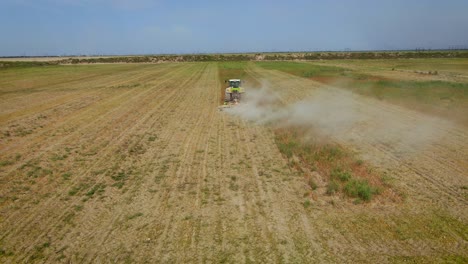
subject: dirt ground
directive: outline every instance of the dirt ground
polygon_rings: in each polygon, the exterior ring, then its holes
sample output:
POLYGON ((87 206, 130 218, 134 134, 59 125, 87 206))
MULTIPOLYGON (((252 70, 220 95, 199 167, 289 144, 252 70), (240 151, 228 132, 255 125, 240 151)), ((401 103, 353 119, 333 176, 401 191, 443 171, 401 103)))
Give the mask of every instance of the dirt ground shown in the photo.
MULTIPOLYGON (((347 137, 337 136, 334 140, 353 149, 388 176, 395 190, 405 198, 400 203, 383 199, 357 205, 339 197, 332 203, 317 199, 305 208, 303 193, 307 187, 302 176, 291 170, 275 144, 273 131, 269 127, 243 120, 218 110, 221 89, 217 63, 90 65, 41 68, 18 73, 11 69, 0 74, 0 263, 91 263, 333 263, 451 262, 467 261, 468 131, 465 127, 431 118, 411 110, 355 95, 349 99, 366 119, 354 126, 347 137), (430 120, 431 130, 438 140, 417 149, 380 138, 377 133, 368 133, 383 123, 392 122, 401 131, 415 129, 421 120, 430 120)), ((247 73, 260 81, 267 80, 272 90, 287 104, 294 103, 321 90, 340 95, 342 91, 316 82, 276 71, 250 66, 247 73)))

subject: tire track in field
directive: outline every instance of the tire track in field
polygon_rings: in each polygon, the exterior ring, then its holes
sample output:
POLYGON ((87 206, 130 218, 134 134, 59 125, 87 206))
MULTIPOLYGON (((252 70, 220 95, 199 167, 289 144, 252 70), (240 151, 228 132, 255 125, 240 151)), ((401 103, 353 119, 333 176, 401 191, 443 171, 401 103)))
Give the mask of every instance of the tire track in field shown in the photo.
MULTIPOLYGON (((185 225, 177 223, 183 215, 178 211, 171 210, 171 206, 175 203, 190 204, 190 200, 186 201, 183 197, 177 194, 185 189, 183 184, 187 183, 186 177, 181 177, 185 171, 177 170, 172 175, 174 179, 165 183, 171 186, 165 194, 161 203, 164 206, 156 211, 162 212, 166 219, 162 221, 161 233, 157 236, 163 240, 157 240, 159 245, 165 245, 164 248, 157 248, 155 252, 161 252, 155 257, 164 261, 172 261, 181 262, 196 259, 198 254, 198 259, 216 258, 204 248, 200 249, 206 254, 187 253, 182 256, 170 248, 177 247, 177 240, 183 238, 183 234, 187 233, 191 234, 190 239, 188 237, 181 240, 186 242, 181 244, 190 247, 201 247, 194 245, 196 240, 206 240, 197 244, 207 247, 213 243, 211 236, 197 237, 197 234, 214 234, 214 239, 220 243, 222 248, 226 248, 226 239, 221 235, 227 231, 228 225, 223 218, 215 213, 215 218, 212 213, 220 210, 212 207, 210 210, 201 210, 208 215, 200 216, 200 213, 192 212, 194 217, 193 224, 201 226, 195 228, 190 224, 185 225), (173 189, 178 191, 176 194, 173 189), (177 173, 182 171, 182 174, 177 173)), ((198 197, 205 196, 194 200, 194 206, 201 203, 197 202, 202 199, 201 206, 207 206, 215 200, 221 200, 218 196, 227 191, 224 186, 225 174, 221 173, 213 175, 203 175, 200 177, 208 180, 207 185, 199 185, 202 189, 195 192, 198 197), (210 183, 211 179, 215 182, 210 183), (206 176, 212 176, 207 179, 206 176)), ((192 141, 189 137, 187 140, 193 142, 200 142, 200 136, 205 135, 202 141, 207 141, 206 137, 209 133, 194 132, 191 137, 196 138, 192 141)), ((204 121, 194 130, 205 131, 204 126, 210 126, 204 121)), ((186 150, 196 156, 195 146, 201 143, 191 143, 193 147, 186 150)), ((198 168, 200 164, 205 164, 205 160, 198 164, 191 159, 191 166, 198 168)), ((211 113, 216 112, 216 100, 209 110, 211 113)), ((217 98, 217 90, 213 89, 211 96, 217 98)), ((187 182, 200 181, 200 178, 193 180, 187 182)), ((192 108, 197 105, 191 104, 192 108)), ((201 112, 207 111, 204 108, 201 112)), ((216 119, 209 122, 216 122, 216 119)), ((208 167, 206 171, 211 171, 208 167)), ((205 159, 208 156, 204 155, 205 159)), ((202 166, 201 171, 204 171, 202 166)))
MULTIPOLYGON (((153 69, 145 67, 143 71, 139 69, 138 70, 132 70, 123 74, 115 76, 103 76, 99 79, 93 78, 84 82, 70 83, 64 83, 48 86, 44 92, 48 95, 47 98, 42 98, 42 100, 37 100, 37 94, 34 93, 29 96, 19 95, 24 100, 21 102, 14 102, 14 106, 10 107, 6 106, 1 109, 12 109, 8 112, 0 115, 0 122, 2 123, 20 118, 26 115, 36 114, 36 113, 57 107, 65 102, 75 100, 81 100, 76 96, 80 96, 80 92, 88 95, 91 93, 96 92, 94 87, 98 87, 102 86, 106 87, 110 87, 116 84, 121 84, 130 83, 136 80, 140 80, 145 81, 142 78, 153 75, 156 73, 153 69), (59 89, 67 92, 64 96, 58 93, 58 96, 50 96, 50 93, 59 89), (116 76, 119 79, 115 80, 116 76), (87 87, 93 87, 92 89, 87 87)), ((168 71, 171 68, 161 68, 160 72, 168 71)))
MULTIPOLYGON (((67 79, 71 76, 64 75, 64 81, 57 83, 53 81, 47 80, 37 83, 31 82, 25 90, 16 89, 0 96, 3 100, 4 108, 1 112, 6 114, 33 106, 37 107, 37 104, 46 104, 50 101, 56 100, 71 91, 75 91, 76 88, 85 89, 90 86, 96 87, 96 84, 104 85, 116 80, 113 79, 117 77, 122 79, 122 80, 130 77, 137 73, 141 72, 141 67, 129 68, 126 72, 108 73, 107 71, 97 74, 93 72, 92 77, 87 75, 78 77, 79 81, 67 83, 67 79), (50 93, 53 89, 55 93, 50 93)), ((7 85, 2 84, 0 86, 2 90, 8 89, 7 85)), ((50 78, 57 78, 57 74, 52 74, 50 78)), ((42 74, 45 70, 44 68, 36 74, 42 74)))
MULTIPOLYGON (((181 96, 183 96, 183 93, 182 93, 176 89, 171 90, 173 91, 177 91, 177 98, 174 100, 170 99, 174 102, 180 102, 181 96)), ((113 221, 118 222, 122 219, 120 218, 125 218, 125 216, 121 216, 125 213, 123 212, 116 214, 113 221)), ((162 120, 169 118, 165 115, 160 115, 159 114, 158 119, 164 119, 162 120)), ((109 231, 109 234, 103 237, 107 237, 110 233, 112 231, 112 227, 109 231)), ((170 105, 167 105, 163 108, 170 108, 170 105)), ((92 257, 93 254, 90 255, 85 257, 87 258, 92 257)), ((161 110, 159 106, 157 110, 161 110)), ((169 132, 169 136, 171 132, 170 131, 166 131, 169 132)), ((103 244, 100 242, 96 244, 103 244)), ((138 188, 138 186, 135 186, 135 188, 138 188)), ((109 228, 103 228, 107 230, 109 228)), ((196 80, 196 78, 195 78, 192 80, 196 80)), ((147 164, 146 164, 143 166, 147 166, 147 164)), ((185 79, 184 82, 186 82, 185 79)), ((172 102, 171 104, 173 104, 172 102)), ((143 155, 145 155, 144 153, 143 155)))
MULTIPOLYGON (((119 94, 114 94, 110 97, 98 102, 91 106, 77 111, 69 116, 65 116, 44 129, 38 133, 24 139, 13 142, 10 146, 3 147, 1 152, 22 153, 29 151, 35 147, 40 148, 41 146, 37 147, 37 144, 43 142, 49 149, 55 145, 60 144, 65 141, 71 141, 69 138, 77 135, 91 127, 112 115, 113 111, 124 108, 122 106, 116 107, 119 102, 123 99, 143 95, 149 91, 148 89, 143 89, 134 88, 125 91, 119 94), (50 144, 48 140, 44 140, 56 131, 60 131, 61 130, 71 130, 74 132, 58 140, 56 140, 54 144, 50 144)), ((13 167, 7 174, 12 171, 17 170, 20 164, 13 167)), ((99 126, 96 126, 95 133, 99 133, 100 129, 99 126)), ((173 75, 172 71, 165 74, 173 75)), ((128 80, 122 80, 125 82, 128 80)), ((119 83, 114 83, 115 85, 119 83)))
MULTIPOLYGON (((152 111, 153 111, 153 113, 149 112, 150 113, 145 114, 145 118, 139 120, 139 122, 133 126, 131 130, 134 131, 140 126, 145 125, 144 121, 142 120, 146 120, 151 117, 154 113, 154 111, 158 110, 159 108, 154 107, 152 111)), ((86 227, 91 227, 90 230, 96 230, 92 228, 95 227, 96 221, 103 221, 103 219, 98 219, 94 218, 95 221, 87 224, 83 227, 86 231, 88 228, 86 227)), ((118 219, 120 218, 124 218, 125 220, 125 212, 124 210, 121 214, 117 214, 116 221, 120 220, 118 219)), ((83 258, 87 259, 93 255, 88 254, 83 258)), ((163 104, 167 104, 169 102, 164 99, 162 99, 163 104)), ((171 101, 176 102, 177 100, 181 98, 176 98, 175 99, 171 99, 171 101)), ((174 97, 174 93, 171 92, 171 97, 174 97)), ((84 237, 88 240, 86 240, 87 242, 90 237, 84 237)), ((93 251, 93 249, 89 249, 88 252, 93 251)), ((103 228, 103 230, 107 230, 107 228, 103 228)), ((160 92, 155 92, 156 95, 160 92)), ((130 132, 124 133, 127 134, 132 131, 128 131, 130 132)), ((110 157, 113 154, 109 154, 110 157)), ((131 197, 129 197, 124 198, 127 199, 131 197)), ((175 94, 177 95, 176 97, 180 94, 175 94)), ((99 244, 103 244, 101 243, 96 243, 99 244)), ((177 90, 173 90, 171 91, 175 91, 177 90)), ((93 234, 93 236, 95 235, 97 234, 93 234)), ((109 162, 108 160, 107 163, 109 162)))
MULTIPOLYGON (((174 157, 177 155, 184 155, 184 152, 193 151, 193 148, 189 147, 187 149, 187 143, 194 142, 189 138, 193 136, 193 131, 181 133, 177 132, 183 124, 186 127, 194 124, 191 116, 190 111, 186 111, 187 107, 194 107, 193 103, 188 104, 185 100, 194 96, 194 98, 198 98, 200 96, 196 94, 199 90, 195 88, 190 88, 194 91, 188 97, 186 91, 185 94, 177 104, 179 107, 174 107, 178 110, 175 112, 180 112, 185 113, 180 119, 172 117, 167 118, 169 122, 165 131, 168 132, 168 138, 162 141, 171 140, 165 144, 158 154, 159 158, 174 157), (181 141, 186 142, 186 143, 179 142, 181 141)), ((184 189, 179 187, 187 181, 180 178, 176 178, 176 176, 185 176, 178 172, 184 171, 179 167, 170 169, 170 174, 167 178, 172 176, 171 183, 174 188, 182 190, 184 189)), ((168 191, 163 194, 163 201, 160 201, 161 205, 167 204, 172 194, 168 191)), ((148 205, 146 202, 142 207, 145 213, 148 211, 148 205)), ((185 91, 179 88, 179 94, 180 92, 183 96, 185 91)), ((165 214, 164 212, 158 209, 154 209, 160 213, 165 214)), ((169 111, 170 107, 169 107, 164 111, 169 111)), ((193 147, 193 144, 188 145, 193 147)), ((153 202, 148 203, 153 205, 153 202)), ((163 211, 166 208, 162 207, 163 211)), ((204 115, 198 115, 202 117, 204 115)), ((189 87, 193 87, 193 85, 189 87)))
MULTIPOLYGON (((181 84, 174 85, 178 89, 174 89, 175 93, 175 99, 169 104, 162 106, 159 110, 167 111, 169 109, 177 108, 184 99, 185 94, 184 90, 180 90, 179 87, 191 86, 189 81, 195 82, 199 73, 197 75, 180 83, 181 84)), ((135 201, 135 204, 132 204, 128 210, 122 208, 119 213, 113 215, 113 222, 116 223, 127 220, 125 218, 125 214, 128 214, 128 211, 134 211, 139 199, 136 193, 136 194, 131 197, 132 201, 135 201)), ((108 243, 108 241, 111 241, 109 248, 116 244, 115 239, 110 238, 117 233, 115 233, 116 230, 109 229, 106 235, 102 236, 102 240, 97 243, 102 244, 108 243)), ((149 157, 142 157, 142 160, 147 161, 141 163, 142 170, 142 174, 151 169, 152 162, 147 162, 149 161, 157 159, 157 157, 147 158, 149 157)), ((144 181, 152 181, 152 178, 144 178, 141 183, 132 186, 132 189, 141 192, 142 185, 146 185, 144 181)), ((168 130, 163 134, 159 134, 159 137, 166 138, 170 138, 174 137, 174 131, 168 130)), ((174 117, 168 116, 164 115, 158 116, 158 119, 169 120, 174 117)), ((131 241, 132 233, 125 236, 125 241, 131 241)), ((158 154, 163 153, 167 146, 165 146, 161 149, 158 149, 158 154)), ((93 256, 93 260, 97 257, 103 255, 98 252, 95 252, 96 256, 93 256)), ((144 204, 142 210, 147 211, 148 204, 144 204)), ((124 208, 128 205, 122 205, 124 208)), ((142 238, 136 240, 142 241, 142 238)))
POLYGON ((212 104, 215 100, 206 95, 211 93, 213 82, 208 82, 208 79, 214 75, 214 65, 211 65, 203 74, 188 94, 182 104, 184 108, 179 110, 182 115, 188 115, 180 122, 186 127, 186 131, 181 130, 174 135, 182 141, 179 145, 175 142, 170 144, 169 155, 173 155, 180 158, 180 163, 176 165, 173 171, 164 183, 170 186, 162 198, 158 212, 167 212, 164 220, 160 221, 162 228, 162 232, 155 244, 159 246, 155 248, 156 253, 177 246, 173 244, 181 244, 189 247, 190 245, 193 232, 196 232, 194 228, 190 223, 179 225, 175 225, 173 221, 179 217, 183 217, 178 210, 170 210, 171 205, 177 203, 182 203, 182 209, 190 210, 189 208, 197 205, 197 199, 187 199, 183 196, 195 191, 195 195, 199 195, 198 189, 192 188, 207 175, 203 174, 205 160, 198 160, 204 154, 203 145, 206 145, 206 133, 210 125, 204 122, 213 118, 212 104), (200 103, 200 101, 211 100, 210 104, 200 103), (180 236, 185 232, 190 236, 180 236), (177 238, 172 241, 171 237, 177 238), (164 248, 159 247, 164 244, 164 248))
MULTIPOLYGON (((79 105, 83 108, 87 109, 89 107, 83 107, 82 98, 89 102, 86 103, 92 106, 93 103, 101 103, 100 100, 107 98, 109 93, 114 93, 117 95, 125 90, 129 90, 135 86, 131 86, 126 88, 120 88, 123 84, 135 81, 141 82, 155 74, 166 74, 171 71, 171 67, 167 67, 167 69, 154 69, 153 71, 149 70, 142 72, 133 73, 132 76, 117 76, 120 78, 112 78, 112 80, 105 80, 101 83, 106 85, 91 89, 86 86, 78 87, 70 87, 66 90, 78 90, 78 92, 74 92, 66 98, 62 97, 59 104, 58 103, 53 106, 48 106, 47 103, 43 104, 46 108, 45 111, 36 111, 34 115, 26 117, 26 119, 32 119, 28 122, 23 118, 10 123, 9 127, 14 127, 22 124, 33 123, 24 129, 32 129, 34 135, 36 129, 43 130, 48 124, 52 123, 56 124, 64 120, 69 120, 68 116, 60 110, 63 108, 67 109, 66 105, 75 104, 79 105), (114 84, 119 86, 115 89, 114 84), (58 116, 59 120, 53 119, 58 116)), ((31 141, 27 135, 21 138, 25 141, 31 141)), ((137 87, 136 91, 144 89, 144 87, 137 87)), ((6 140, 12 141, 12 138, 3 138, 6 140)), ((96 82, 94 87, 96 87, 100 84, 96 82)), ((18 138, 13 141, 18 143, 18 138)), ((50 90, 48 94, 54 94, 50 90)), ((77 115, 78 111, 72 112, 77 115)))
MULTIPOLYGON (((31 81, 31 82, 25 85, 25 88, 14 87, 12 90, 8 91, 8 84, 0 84, 4 93, 1 97, 13 102, 17 102, 16 99, 32 102, 31 98, 36 98, 35 94, 53 90, 57 92, 64 90, 69 90, 70 86, 74 87, 91 86, 96 85, 96 83, 100 83, 105 84, 112 81, 114 77, 125 78, 133 76, 133 74, 138 73, 148 68, 155 68, 155 65, 140 65, 131 67, 115 67, 115 65, 110 66, 110 69, 105 69, 101 70, 97 68, 98 73, 94 71, 90 73, 83 73, 78 76, 60 75, 59 68, 57 73, 47 73, 51 76, 44 80, 31 81), (50 80, 50 78, 58 79, 57 78, 62 78, 58 81, 50 80)), ((49 69, 45 68, 39 70, 37 74, 43 75, 43 73, 49 69)), ((54 94, 47 93, 48 97, 53 98, 54 94)), ((87 67, 89 66, 79 65, 77 69, 80 67, 87 67)))
MULTIPOLYGON (((132 122, 131 118, 130 120, 127 120, 131 122, 132 122)), ((124 120, 125 120, 125 119, 124 118, 124 120)))
MULTIPOLYGON (((64 125, 60 122, 64 120, 69 121, 74 119, 67 116, 61 116, 60 120, 52 120, 54 126, 50 128, 46 127, 42 128, 44 130, 44 134, 49 134, 53 131, 59 129, 58 125, 64 125), (48 130, 45 129, 48 128, 48 130)), ((120 83, 127 83, 136 79, 137 78, 141 78, 139 74, 135 75, 134 73, 132 80, 127 77, 114 79, 113 82, 107 84, 113 85, 117 85, 120 83)), ((92 96, 98 92, 101 93, 101 96, 105 96, 105 93, 113 92, 112 89, 99 89, 95 92, 96 91, 90 91, 89 89, 85 89, 82 93, 86 96, 92 96)), ((24 146, 23 142, 31 141, 30 136, 26 136, 20 139, 15 139, 13 143, 17 143, 14 145, 24 146)), ((75 116, 80 116, 83 112, 77 112, 73 113, 75 116)), ((12 151, 6 147, 2 147, 2 151, 12 151)), ((86 108, 82 111, 89 111, 91 108, 86 108)), ((149 75, 147 73, 143 73, 143 76, 149 75)), ((80 98, 72 101, 78 101, 82 99, 80 98)), ((167 69, 166 73, 170 70, 171 69, 167 69)), ((111 98, 107 98, 106 100, 113 99, 111 98)), ((99 104, 103 102, 98 101, 99 104)), ((127 91, 128 93, 133 91, 127 91)), ((125 89, 128 90, 133 90, 131 89, 125 89)), ((117 92, 116 95, 119 95, 117 92)), ((139 90, 133 89, 137 91, 139 90)), ((118 92, 120 91, 115 91, 118 92)), ((36 135, 31 135, 34 136, 36 135)))

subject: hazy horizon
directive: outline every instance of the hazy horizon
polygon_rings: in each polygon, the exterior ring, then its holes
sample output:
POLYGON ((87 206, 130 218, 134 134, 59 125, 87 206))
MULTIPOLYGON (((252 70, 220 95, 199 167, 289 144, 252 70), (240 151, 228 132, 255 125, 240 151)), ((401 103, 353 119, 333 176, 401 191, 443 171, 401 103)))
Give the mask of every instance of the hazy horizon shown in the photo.
POLYGON ((215 1, 192 1, 108 0, 5 0, 0 3, 0 33, 3 39, 0 43, 0 56, 118 55, 265 52, 395 50, 468 48, 468 1, 371 1, 345 0, 321 1, 248 1, 242 0, 226 3, 215 1))

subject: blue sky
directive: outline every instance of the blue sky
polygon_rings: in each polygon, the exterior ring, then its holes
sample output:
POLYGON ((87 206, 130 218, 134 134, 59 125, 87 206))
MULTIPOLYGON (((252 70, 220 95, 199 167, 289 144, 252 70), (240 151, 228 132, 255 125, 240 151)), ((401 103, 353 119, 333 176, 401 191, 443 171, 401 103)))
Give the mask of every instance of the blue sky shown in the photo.
POLYGON ((168 53, 285 51, 320 50, 345 50, 436 48, 446 48, 456 45, 468 46, 468 0, 455 0, 440 1, 428 0, 379 0, 322 0, 313 1, 291 0, 287 1, 239 0, 235 1, 95 0, 0 0, 0 56, 35 55, 147 54, 168 53))

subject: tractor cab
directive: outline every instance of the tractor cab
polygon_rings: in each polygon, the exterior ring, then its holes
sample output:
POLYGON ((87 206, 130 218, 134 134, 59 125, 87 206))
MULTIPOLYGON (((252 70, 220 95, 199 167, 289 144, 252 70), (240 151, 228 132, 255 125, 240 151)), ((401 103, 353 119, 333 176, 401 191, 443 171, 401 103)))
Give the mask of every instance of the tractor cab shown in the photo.
POLYGON ((241 85, 241 80, 237 79, 230 79, 229 82, 229 86, 233 88, 239 88, 241 85))

